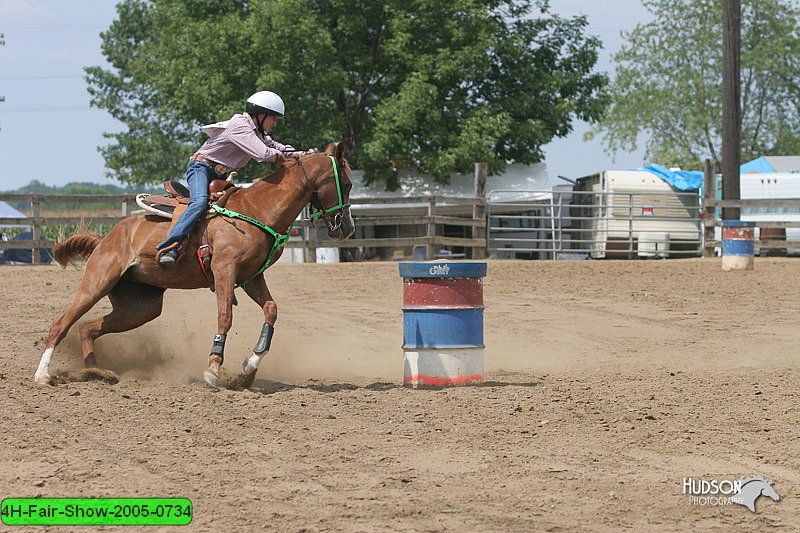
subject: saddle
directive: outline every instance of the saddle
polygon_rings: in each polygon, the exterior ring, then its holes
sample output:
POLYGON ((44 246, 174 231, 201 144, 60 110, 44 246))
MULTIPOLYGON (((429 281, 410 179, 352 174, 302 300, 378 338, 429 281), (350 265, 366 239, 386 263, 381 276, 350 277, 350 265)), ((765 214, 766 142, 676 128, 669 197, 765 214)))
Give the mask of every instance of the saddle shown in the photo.
MULTIPOLYGON (((153 195, 146 193, 137 194, 136 201, 139 206, 149 213, 175 221, 186 208, 190 200, 190 193, 187 187, 175 180, 163 182, 163 187, 167 195, 153 195)), ((219 179, 211 181, 209 185, 209 211, 208 215, 214 215, 214 211, 210 209, 210 205, 217 205, 223 208, 231 195, 240 188, 231 182, 236 173, 232 172, 230 177, 226 180, 219 179)))
MULTIPOLYGON (((169 219, 172 221, 167 231, 167 235, 190 203, 190 192, 186 186, 175 180, 163 182, 163 187, 167 195, 154 195, 143 193, 137 194, 136 201, 139 206, 150 214, 169 219)), ((202 234, 202 243, 196 252, 201 269, 209 284, 209 288, 214 292, 214 279, 210 266, 213 250, 208 241, 207 228, 207 220, 217 213, 210 207, 216 205, 220 207, 224 207, 231 195, 239 189, 232 181, 236 173, 232 172, 227 180, 218 179, 210 181, 209 188, 209 208, 205 218, 199 221, 198 225, 202 234)), ((165 252, 179 247, 177 243, 159 251, 156 257, 156 261, 165 252)))

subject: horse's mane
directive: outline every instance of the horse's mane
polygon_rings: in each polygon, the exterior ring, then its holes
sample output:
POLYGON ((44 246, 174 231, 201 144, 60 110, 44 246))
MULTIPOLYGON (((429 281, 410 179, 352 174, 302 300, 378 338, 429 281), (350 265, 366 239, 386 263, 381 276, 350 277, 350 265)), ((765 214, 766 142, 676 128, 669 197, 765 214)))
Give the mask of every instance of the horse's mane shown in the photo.
POLYGON ((254 179, 254 184, 262 181, 275 182, 281 181, 286 173, 291 167, 292 164, 298 164, 297 160, 293 158, 285 158, 276 169, 260 178, 254 179))
POLYGON ((278 182, 282 180, 287 171, 286 160, 280 166, 269 173, 253 181, 253 184, 266 181, 273 182, 278 182))

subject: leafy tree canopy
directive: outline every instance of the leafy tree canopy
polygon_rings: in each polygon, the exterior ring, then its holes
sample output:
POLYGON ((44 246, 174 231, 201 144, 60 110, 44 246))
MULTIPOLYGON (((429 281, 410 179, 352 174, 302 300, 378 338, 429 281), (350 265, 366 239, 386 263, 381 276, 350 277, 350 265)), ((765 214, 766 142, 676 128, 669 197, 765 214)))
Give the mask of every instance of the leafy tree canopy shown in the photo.
MULTIPOLYGON (((722 99, 722 24, 723 0, 643 0, 644 5, 655 15, 652 21, 638 26, 625 37, 628 41, 615 56, 616 76, 610 87, 611 102, 605 115, 587 137, 602 135, 607 151, 635 150, 639 136, 646 137, 646 157, 655 162, 699 170, 705 157, 721 160, 722 99)), ((763 155, 795 153, 799 147, 797 78, 800 73, 800 40, 796 2, 792 0, 742 0, 741 35, 741 54, 742 160, 763 155)))
MULTIPOLYGON (((542 159, 542 145, 571 131, 574 118, 592 122, 604 111, 606 75, 594 72, 600 41, 583 33, 587 23, 584 17, 565 19, 549 12, 548 0, 388 0, 380 2, 348 0, 124 0, 117 6, 118 17, 103 35, 103 51, 112 69, 88 68, 87 77, 93 104, 105 109, 128 127, 126 132, 107 135, 114 142, 101 149, 113 177, 129 183, 153 182, 182 173, 188 156, 204 139, 197 125, 226 119, 243 110, 245 98, 257 90, 273 90, 285 98, 287 119, 272 131, 274 137, 297 147, 320 147, 333 140, 346 140, 354 167, 366 169, 368 179, 385 181, 390 188, 397 187, 396 169, 412 167, 446 181, 452 171, 469 171, 475 161, 487 161, 495 173, 508 162, 533 163, 542 159)), ((247 178, 264 172, 252 164, 243 173, 247 178)))

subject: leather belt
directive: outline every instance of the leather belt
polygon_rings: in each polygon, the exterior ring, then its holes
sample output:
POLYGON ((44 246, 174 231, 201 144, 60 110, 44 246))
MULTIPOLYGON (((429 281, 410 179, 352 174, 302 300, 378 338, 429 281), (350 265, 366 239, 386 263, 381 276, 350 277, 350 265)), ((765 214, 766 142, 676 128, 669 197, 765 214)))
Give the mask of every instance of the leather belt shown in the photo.
POLYGON ((197 154, 193 154, 190 159, 208 164, 217 174, 225 174, 229 173, 233 169, 225 166, 221 164, 206 158, 204 156, 197 154))

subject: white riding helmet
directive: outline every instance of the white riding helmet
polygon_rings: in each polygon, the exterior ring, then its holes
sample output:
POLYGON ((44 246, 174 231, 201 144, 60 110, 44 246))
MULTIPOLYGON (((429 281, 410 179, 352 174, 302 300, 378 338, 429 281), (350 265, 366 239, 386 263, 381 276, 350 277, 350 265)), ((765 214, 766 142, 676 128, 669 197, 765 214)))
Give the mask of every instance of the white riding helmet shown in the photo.
POLYGON ((247 99, 246 106, 246 112, 252 115, 260 113, 266 113, 276 115, 282 117, 285 112, 285 108, 284 103, 280 96, 270 91, 261 91, 254 94, 247 99))

